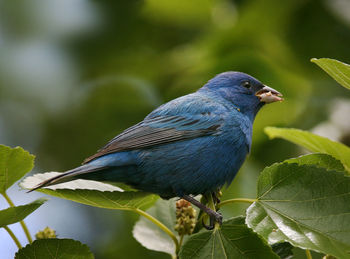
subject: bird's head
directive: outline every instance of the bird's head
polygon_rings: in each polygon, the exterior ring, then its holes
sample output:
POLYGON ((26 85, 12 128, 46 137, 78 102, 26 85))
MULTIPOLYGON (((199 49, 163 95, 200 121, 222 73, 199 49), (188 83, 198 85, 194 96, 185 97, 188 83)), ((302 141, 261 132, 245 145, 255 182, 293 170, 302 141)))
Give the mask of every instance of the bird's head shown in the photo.
POLYGON ((283 100, 282 94, 275 90, 261 83, 260 81, 249 75, 241 72, 226 72, 219 74, 207 82, 208 83, 201 88, 200 91, 205 91, 223 98, 231 102, 235 108, 239 108, 240 111, 254 117, 261 107, 265 104, 283 100))

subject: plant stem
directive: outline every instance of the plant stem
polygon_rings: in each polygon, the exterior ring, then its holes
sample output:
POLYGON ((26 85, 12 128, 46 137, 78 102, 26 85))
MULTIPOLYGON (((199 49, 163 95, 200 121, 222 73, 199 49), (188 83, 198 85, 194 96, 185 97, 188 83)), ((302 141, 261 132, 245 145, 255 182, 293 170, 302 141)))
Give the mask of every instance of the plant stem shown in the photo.
POLYGON ((233 198, 235 199, 231 199, 223 201, 218 205, 220 209, 220 207, 224 206, 222 205, 227 205, 227 204, 240 202, 243 203, 250 203, 250 204, 257 201, 257 199, 241 198, 233 198))
POLYGON ((10 230, 8 226, 4 226, 4 228, 8 233, 16 244, 19 250, 20 248, 21 250, 22 246, 17 238, 14 233, 10 230))
POLYGON ((22 227, 25 234, 29 243, 31 244, 33 241, 31 236, 29 230, 23 220, 19 222, 22 227))
POLYGON ((306 249, 308 250, 305 250, 306 255, 307 259, 312 259, 312 256, 310 250, 306 249))
POLYGON ((184 236, 184 234, 180 236, 179 246, 181 247, 183 242, 184 236))
POLYGON ((15 207, 14 203, 12 201, 6 193, 5 191, 4 193, 2 193, 3 196, 6 200, 10 206, 11 207, 15 207))
MULTIPOLYGON (((19 222, 22 227, 23 230, 27 238, 29 243, 32 243, 33 241, 29 231, 26 225, 22 219, 20 222, 19 222)), ((3 196, 6 200, 10 206, 11 207, 15 207, 14 203, 12 201, 6 193, 5 191, 4 193, 2 193, 3 196)))
POLYGON ((168 228, 162 223, 158 220, 146 212, 137 208, 132 210, 134 211, 140 215, 144 216, 146 218, 156 225, 161 229, 167 234, 168 234, 171 239, 172 239, 175 244, 176 250, 176 252, 177 254, 180 248, 178 240, 172 231, 168 228))
POLYGON ((214 211, 216 211, 215 204, 213 200, 213 198, 211 194, 209 194, 208 196, 207 194, 208 206, 208 207, 214 211))

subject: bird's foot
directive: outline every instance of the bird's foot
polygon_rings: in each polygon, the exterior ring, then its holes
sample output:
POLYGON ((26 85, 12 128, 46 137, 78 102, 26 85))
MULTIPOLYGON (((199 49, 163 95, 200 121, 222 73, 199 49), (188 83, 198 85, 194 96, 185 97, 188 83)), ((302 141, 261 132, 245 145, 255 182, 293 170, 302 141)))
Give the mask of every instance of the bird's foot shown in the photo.
POLYGON ((223 218, 221 214, 222 213, 216 212, 212 211, 214 212, 210 215, 210 224, 208 225, 205 224, 203 220, 202 223, 203 227, 207 229, 207 230, 211 230, 214 229, 215 225, 215 222, 219 223, 220 227, 222 224, 222 222, 223 218))
POLYGON ((202 224, 205 229, 209 230, 213 230, 215 225, 212 217, 210 217, 210 224, 208 225, 205 224, 204 219, 203 217, 202 221, 202 224))
POLYGON ((220 227, 222 225, 223 217, 221 213, 220 212, 216 212, 214 218, 217 223, 219 223, 220 227))
POLYGON ((210 224, 209 226, 202 222, 204 227, 209 230, 213 229, 215 226, 215 222, 219 223, 220 226, 222 223, 223 218, 221 214, 221 213, 215 211, 209 208, 192 197, 188 195, 183 195, 182 198, 188 201, 196 206, 209 215, 210 220, 210 224))

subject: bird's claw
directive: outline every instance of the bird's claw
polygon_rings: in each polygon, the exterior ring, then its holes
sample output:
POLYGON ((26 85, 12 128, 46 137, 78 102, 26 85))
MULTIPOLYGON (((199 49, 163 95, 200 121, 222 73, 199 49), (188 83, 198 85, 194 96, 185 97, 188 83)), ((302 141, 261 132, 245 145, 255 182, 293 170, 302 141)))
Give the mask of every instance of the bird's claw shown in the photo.
POLYGON ((213 230, 214 229, 214 225, 207 225, 204 223, 203 222, 203 227, 208 230, 213 230))
POLYGON ((220 212, 216 212, 214 216, 215 217, 215 221, 219 223, 220 227, 222 224, 223 217, 222 214, 220 212))
POLYGON ((210 218, 210 225, 206 225, 204 222, 204 218, 202 221, 202 224, 205 229, 209 230, 213 230, 214 228, 214 224, 212 218, 210 218))
POLYGON ((213 213, 213 215, 210 215, 210 225, 206 225, 203 220, 202 223, 202 224, 205 229, 210 230, 214 229, 215 226, 215 222, 219 223, 220 227, 222 224, 223 217, 220 212, 217 212, 213 213))

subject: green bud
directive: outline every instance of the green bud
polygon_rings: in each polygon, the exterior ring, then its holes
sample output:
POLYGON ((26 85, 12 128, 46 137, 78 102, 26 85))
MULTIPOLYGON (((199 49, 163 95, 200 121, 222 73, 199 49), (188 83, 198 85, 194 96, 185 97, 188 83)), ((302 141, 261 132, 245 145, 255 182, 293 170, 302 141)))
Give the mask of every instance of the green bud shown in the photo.
POLYGON ((55 230, 52 229, 48 227, 47 226, 44 230, 40 231, 39 232, 35 234, 36 239, 41 239, 56 238, 56 234, 55 230))

